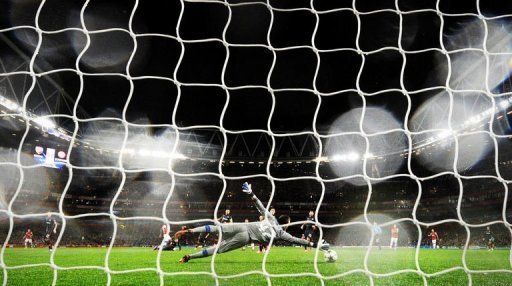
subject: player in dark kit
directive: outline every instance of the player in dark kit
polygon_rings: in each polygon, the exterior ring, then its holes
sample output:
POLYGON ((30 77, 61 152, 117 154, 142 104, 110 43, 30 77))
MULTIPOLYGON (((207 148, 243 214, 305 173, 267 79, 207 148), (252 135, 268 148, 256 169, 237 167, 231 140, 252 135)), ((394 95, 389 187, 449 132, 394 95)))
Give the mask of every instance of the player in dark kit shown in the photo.
MULTIPOLYGON (((309 242, 314 241, 314 238, 316 229, 316 225, 314 225, 315 222, 314 211, 311 210, 306 218, 307 223, 304 223, 301 227, 302 230, 304 230, 304 234, 303 235, 304 239, 308 240, 309 242)), ((304 247, 305 251, 308 251, 308 247, 306 244, 304 247)))
POLYGON ((207 241, 210 234, 211 233, 200 233, 198 239, 197 238, 196 248, 202 248, 206 247, 207 241))
POLYGON ((219 217, 219 222, 222 223, 233 223, 233 219, 230 213, 230 209, 227 209, 226 208, 225 213, 220 219, 219 217))
POLYGON ((375 245, 377 245, 379 250, 381 250, 381 241, 382 229, 375 221, 373 224, 372 230, 374 234, 374 237, 375 245))
POLYGON ((495 239, 493 235, 489 226, 487 226, 486 229, 485 234, 487 241, 487 245, 488 251, 493 251, 495 248, 495 239))
POLYGON ((57 221, 53 218, 52 217, 49 213, 45 219, 45 242, 48 246, 50 252, 53 251, 53 238, 52 236, 57 233, 57 229, 58 225, 57 221))

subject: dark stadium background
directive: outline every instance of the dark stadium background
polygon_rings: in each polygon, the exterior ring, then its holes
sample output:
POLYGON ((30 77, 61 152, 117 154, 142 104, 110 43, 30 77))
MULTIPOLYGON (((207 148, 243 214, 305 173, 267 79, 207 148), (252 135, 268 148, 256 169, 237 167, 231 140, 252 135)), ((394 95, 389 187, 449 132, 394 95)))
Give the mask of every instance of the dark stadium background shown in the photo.
MULTIPOLYGON (((320 63, 316 83, 313 78, 318 63, 315 51, 307 47, 276 51, 275 69, 267 80, 273 57, 266 38, 271 16, 266 5, 231 6, 232 18, 226 32, 226 41, 230 43, 262 45, 257 47, 229 46, 230 55, 224 79, 227 90, 222 88, 221 72, 226 56, 226 47, 219 41, 184 43, 185 52, 177 74, 182 96, 175 116, 178 127, 198 125, 221 125, 228 130, 263 129, 278 133, 313 131, 313 117, 319 101, 314 89, 323 94, 315 128, 322 134, 327 134, 333 121, 348 110, 362 106, 361 97, 355 92, 339 91, 354 88, 361 61, 360 55, 351 51, 318 52, 320 63), (269 123, 272 100, 269 89, 258 87, 234 88, 249 85, 265 86, 269 79, 271 89, 302 88, 302 91, 275 91, 275 110, 269 123), (219 119, 227 100, 228 91, 229 100, 223 121, 219 119), (189 86, 193 83, 207 83, 211 86, 189 86)), ((177 149, 190 158, 175 163, 174 168, 179 173, 217 172, 223 146, 227 149, 222 164, 222 173, 229 176, 265 174, 272 146, 271 136, 262 132, 228 134, 226 142, 220 131, 213 129, 191 129, 180 132, 184 144, 177 149)), ((121 183, 121 172, 107 169, 89 171, 73 169, 73 177, 62 206, 66 214, 72 215, 108 212, 111 202, 121 183)), ((197 177, 176 177, 175 189, 167 208, 167 216, 172 222, 194 219, 211 219, 223 187, 222 180, 212 175, 197 177)), ((155 79, 136 79, 133 94, 126 111, 126 119, 131 123, 172 124, 172 112, 177 102, 178 87, 170 81, 155 79)), ((116 214, 123 217, 138 215, 161 217, 167 191, 148 193, 148 186, 169 190, 171 176, 163 172, 128 173, 122 191, 114 207, 116 214)), ((123 76, 87 76, 83 78, 84 91, 77 109, 77 116, 82 119, 104 116, 121 118, 131 83, 123 76)), ((27 101, 27 109, 36 115, 63 114, 71 115, 79 91, 80 79, 74 71, 63 71, 37 77, 37 85, 27 101)), ((275 148, 269 169, 272 176, 280 178, 315 175, 315 160, 319 151, 318 139, 312 135, 275 137, 275 148)), ((134 45, 129 33, 118 30, 91 35, 91 44, 79 66, 82 71, 90 73, 126 73, 126 65, 134 45)), ((175 39, 150 36, 137 38, 137 51, 129 69, 131 76, 153 75, 172 78, 182 48, 175 39)), ((461 213, 466 222, 479 223, 502 219, 505 191, 500 183, 487 179, 463 180, 464 192, 461 213)), ((328 224, 352 221, 363 214, 368 194, 368 186, 357 186, 343 181, 325 184, 325 194, 318 214, 320 222, 328 224)), ((178 34, 183 40, 221 39, 228 17, 228 7, 220 3, 186 2, 178 34)), ((368 212, 383 214, 393 219, 411 218, 419 187, 414 180, 403 178, 373 184, 368 212)), ((416 213, 418 220, 426 222, 457 218, 456 208, 459 195, 459 184, 452 174, 421 182, 423 190, 416 213)), ((57 212, 59 200, 68 179, 68 169, 26 168, 25 177, 45 170, 49 181, 46 189, 22 189, 12 206, 14 213, 32 213, 57 212)), ((36 73, 65 68, 74 69, 76 57, 85 44, 85 35, 77 30, 44 35, 41 50, 34 63, 36 73)), ((320 183, 313 179, 275 182, 275 193, 272 203, 280 213, 290 214, 295 221, 304 219, 308 211, 316 208, 322 191, 320 183)), ((366 93, 400 87, 400 76, 403 60, 398 50, 385 50, 367 55, 360 81, 360 89, 366 93)), ((311 46, 316 15, 307 11, 276 11, 269 39, 272 47, 311 46)), ((181 7, 180 1, 140 1, 133 20, 133 33, 156 33, 177 36, 176 27, 181 7)), ((357 18, 349 10, 317 15, 320 20, 314 43, 317 49, 355 48, 357 18)), ((29 28, 0 33, 0 72, 26 71, 37 40, 37 33, 29 28)), ((398 48, 399 16, 385 11, 369 15, 361 15, 360 49, 366 52, 390 46, 398 48)), ((438 47, 441 22, 435 12, 403 14, 402 48, 407 51, 438 47)), ((404 87, 409 91, 445 84, 446 76, 437 72, 442 54, 438 52, 408 54, 404 72, 404 87)), ((241 182, 249 180, 264 202, 268 202, 272 184, 265 178, 228 180, 219 211, 230 208, 235 221, 257 220, 257 211, 240 191, 241 182)), ((85 14, 85 24, 90 31, 115 27, 126 29, 134 1, 90 1, 85 14)), ((112 234, 112 222, 108 216, 69 219, 63 244, 107 244, 112 234)), ((84 1, 58 1, 48 0, 41 12, 39 24, 41 29, 53 30, 80 26, 79 12, 84 1)), ((0 28, 33 24, 39 1, 5 1, 0 2, 0 28)), ((159 222, 126 221, 115 244, 145 245, 157 242, 159 222)), ((14 116, 0 119, 1 146, 9 151, 3 160, 12 161, 25 130, 25 122, 14 116)), ((388 92, 366 97, 366 105, 388 109, 403 124, 408 104, 406 96, 399 92, 388 92)), ((23 74, 0 75, 0 87, 10 99, 21 103, 31 81, 31 77, 23 74)), ((31 128, 21 150, 30 154, 39 143, 66 149, 70 142, 31 128)), ((504 179, 512 178, 510 139, 499 139, 499 171, 504 179)), ((477 13, 475 1, 441 1, 438 6, 443 13, 477 13)), ((488 16, 512 13, 512 5, 503 1, 479 1, 482 14, 488 16)), ((36 240, 44 218, 14 219, 13 244, 28 226, 35 230, 36 240)), ((495 174, 493 150, 475 166, 460 172, 466 175, 495 174)), ((453 245, 461 244, 465 235, 464 228, 454 223, 437 226, 441 238, 451 236, 453 245)), ((443 33, 456 34, 463 24, 477 19, 473 16, 444 16, 443 33)), ((358 1, 357 10, 395 9, 395 1, 358 1)), ((82 157, 99 155, 82 144, 74 148, 70 160, 73 165, 83 165, 82 157)), ((402 11, 425 8, 435 9, 436 1, 397 1, 402 11)), ((311 1, 318 11, 352 6, 352 1, 311 1)), ((411 115, 423 103, 439 91, 435 90, 411 95, 411 115)), ((4 165, 4 174, 14 174, 5 190, 4 201, 9 202, 17 187, 18 174, 4 165)), ((492 127, 498 134, 510 134, 509 117, 506 109, 492 127)), ((500 245, 510 244, 510 235, 505 224, 492 225, 500 245)), ((310 7, 310 1, 269 1, 274 8, 310 7)), ((69 131, 74 129, 74 121, 63 117, 54 117, 55 124, 69 131)), ((433 175, 412 157, 412 170, 416 176, 433 175)), ((336 178, 325 162, 320 167, 321 178, 336 178)), ((4 214, 2 221, 1 241, 5 238, 9 222, 4 214)), ((409 243, 414 243, 416 227, 411 223, 402 223, 412 233, 409 243)), ((507 78, 500 87, 500 92, 510 92, 511 82, 507 78)), ((79 123, 78 138, 90 128, 87 123, 79 123)), ((339 228, 325 230, 327 238, 334 239, 339 228)), ((483 228, 473 228, 475 242, 483 232, 483 228)), ((407 174, 406 157, 397 173, 407 174)), ((154 127, 149 130, 157 135, 163 129, 154 127)), ((291 227, 291 233, 299 234, 299 227, 291 227)))

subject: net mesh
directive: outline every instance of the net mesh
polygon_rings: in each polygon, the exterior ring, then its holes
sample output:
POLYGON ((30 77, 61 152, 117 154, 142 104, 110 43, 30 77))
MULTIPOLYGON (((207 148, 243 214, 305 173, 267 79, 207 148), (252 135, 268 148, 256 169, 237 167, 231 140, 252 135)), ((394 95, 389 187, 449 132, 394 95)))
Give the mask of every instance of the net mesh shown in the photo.
MULTIPOLYGON (((471 286, 473 274, 495 272, 511 273, 511 269, 497 269, 475 270, 468 267, 465 256, 470 243, 470 227, 486 227, 495 224, 504 224, 512 232, 506 217, 506 202, 508 198, 508 181, 501 176, 498 166, 498 139, 509 136, 497 134, 491 128, 494 119, 492 115, 489 130, 449 133, 448 137, 453 137, 455 155, 453 170, 426 177, 415 176, 411 166, 412 156, 407 157, 408 174, 397 174, 384 177, 370 177, 366 162, 368 158, 364 158, 362 175, 354 175, 330 179, 320 177, 319 170, 321 164, 324 139, 344 135, 358 135, 363 137, 368 154, 371 138, 399 131, 406 135, 409 143, 407 153, 413 154, 413 136, 432 132, 443 132, 456 130, 451 125, 455 91, 450 86, 449 76, 443 86, 412 91, 405 89, 403 74, 409 54, 433 51, 440 52, 450 63, 450 55, 461 50, 482 52, 485 58, 485 75, 489 77, 490 56, 508 54, 491 52, 485 44, 480 48, 468 48, 452 51, 446 49, 442 37, 439 38, 439 48, 432 48, 416 51, 407 51, 401 47, 403 15, 425 12, 435 12, 441 24, 441 32, 446 17, 458 15, 441 12, 438 1, 435 9, 401 11, 397 0, 394 9, 383 9, 366 12, 357 10, 357 1, 353 0, 352 7, 318 11, 313 0, 308 8, 285 9, 272 6, 270 2, 231 3, 219 1, 181 1, 180 17, 175 28, 177 36, 156 33, 146 34, 135 33, 131 25, 140 1, 136 1, 131 11, 128 29, 116 28, 89 30, 83 14, 91 1, 85 1, 80 12, 80 27, 49 31, 42 29, 39 24, 40 13, 47 1, 42 0, 37 10, 34 26, 16 26, 0 30, 6 32, 21 29, 31 29, 37 33, 37 45, 31 57, 28 71, 9 72, 0 75, 26 74, 32 78, 31 88, 25 92, 22 112, 0 116, 20 115, 27 125, 17 153, 17 163, 1 162, 2 165, 16 166, 20 174, 20 183, 6 210, 1 210, 9 219, 10 227, 0 255, 0 265, 3 270, 3 285, 10 283, 8 270, 39 266, 49 266, 54 270, 53 285, 57 283, 59 270, 80 269, 97 269, 105 271, 108 276, 107 286, 112 282, 112 275, 142 271, 154 271, 159 275, 162 286, 165 276, 206 274, 212 276, 218 285, 221 278, 231 278, 254 274, 264 275, 270 286, 272 277, 299 277, 308 276, 317 277, 322 284, 329 280, 357 273, 365 273, 373 286, 375 278, 410 273, 420 275, 427 286, 427 278, 438 276, 451 271, 464 270, 471 286), (161 266, 161 249, 158 253, 156 267, 122 271, 110 269, 109 259, 118 231, 118 226, 122 221, 137 220, 153 220, 167 225, 203 222, 218 224, 217 214, 226 189, 227 180, 242 179, 250 180, 255 177, 263 177, 269 180, 272 186, 269 207, 275 192, 275 182, 310 179, 318 181, 323 190, 316 208, 317 222, 322 237, 322 229, 358 224, 370 227, 372 223, 367 215, 374 183, 397 178, 408 178, 417 182, 418 192, 411 218, 404 218, 391 221, 382 226, 387 226, 401 222, 411 222, 417 227, 418 235, 415 256, 415 269, 405 269, 384 274, 372 272, 368 265, 371 247, 367 248, 363 268, 340 273, 333 276, 323 276, 318 266, 318 249, 314 261, 315 273, 276 274, 267 270, 268 251, 264 257, 261 270, 229 275, 221 275, 216 272, 215 261, 216 253, 211 261, 211 272, 165 272, 161 266), (89 266, 61 267, 54 262, 56 252, 52 252, 50 263, 10 266, 5 263, 4 254, 11 238, 15 218, 44 217, 47 213, 33 214, 15 213, 12 209, 13 203, 20 192, 27 169, 35 167, 22 165, 21 150, 32 120, 26 110, 28 95, 33 91, 38 77, 62 71, 75 72, 80 78, 80 90, 77 105, 83 91, 83 77, 87 75, 98 76, 113 75, 123 77, 130 82, 130 91, 121 118, 109 117, 99 117, 81 120, 76 113, 76 105, 72 115, 58 114, 48 115, 44 118, 67 117, 75 122, 75 128, 68 151, 71 158, 80 123, 104 120, 119 122, 124 128, 124 138, 117 166, 101 168, 119 171, 122 175, 121 184, 112 201, 108 212, 73 215, 66 215, 63 208, 64 200, 76 170, 95 170, 99 167, 81 167, 67 163, 69 178, 59 201, 59 211, 51 214, 59 217, 63 224, 56 243, 57 247, 66 229, 66 220, 87 217, 109 216, 113 223, 112 237, 103 266, 89 266), (235 177, 224 175, 222 165, 227 147, 224 143, 217 172, 182 174, 175 171, 171 159, 167 168, 129 170, 123 167, 123 156, 128 140, 130 126, 155 126, 130 123, 125 116, 133 93, 134 80, 149 78, 173 82, 177 86, 179 103, 182 88, 188 86, 217 86, 225 92, 226 98, 219 125, 198 125, 187 127, 180 127, 176 120, 178 105, 174 106, 171 128, 175 133, 175 143, 172 150, 175 154, 181 132, 197 129, 212 129, 220 131, 226 143, 228 135, 255 132, 267 134, 271 140, 272 149, 264 175, 235 177), (270 120, 275 112, 273 107, 268 118, 268 128, 234 131, 224 128, 223 121, 230 98, 230 91, 249 87, 265 88, 270 93, 274 106, 276 101, 275 91, 312 91, 319 100, 313 120, 313 132, 275 133, 270 129, 270 120), (152 171, 167 171, 172 178, 173 184, 166 198, 161 217, 121 217, 115 214, 114 206, 120 195, 127 176, 131 172, 152 171), (168 217, 166 209, 174 190, 176 177, 191 177, 204 175, 215 176, 222 180, 224 186, 215 210, 213 220, 176 221, 168 217), (427 273, 422 270, 419 262, 420 244, 423 236, 421 227, 429 227, 451 222, 458 223, 466 229, 466 237, 461 266, 453 267, 434 273, 427 273), (368 194, 364 208, 364 221, 334 224, 323 224, 319 222, 318 215, 325 192, 325 184, 354 178, 363 179, 368 186, 368 194), (276 178, 271 175, 270 165, 276 146, 276 137, 311 135, 316 139, 320 149, 316 161, 316 175, 287 178, 276 178), (126 33, 133 42, 133 48, 124 73, 114 73, 90 74, 81 70, 79 63, 91 44, 91 36, 115 31, 126 33), (462 179, 493 179, 502 184, 505 191, 502 219, 481 224, 471 224, 465 221, 461 213, 464 191, 462 179), (217 42, 224 46, 226 54, 222 69, 221 84, 179 82, 177 74, 182 67, 186 43, 217 42), (422 193, 421 182, 448 174, 455 176, 459 185, 459 194, 457 204, 457 219, 449 219, 426 223, 416 219, 416 213, 422 193), (129 71, 139 43, 143 37, 160 37, 175 40, 180 46, 180 56, 171 77, 152 76, 132 76, 129 71), (359 131, 337 133, 325 135, 317 131, 316 123, 323 99, 336 93, 349 91, 356 92, 363 102, 363 113, 359 122, 359 131), (230 55, 230 47, 251 47, 264 48, 271 52, 273 61, 265 85, 230 86, 226 81, 226 69, 230 55), (43 35, 64 33, 68 31, 77 31, 85 34, 86 44, 76 60, 75 69, 57 69, 38 73, 33 66, 42 44, 43 35), (202 2, 227 7, 229 17, 224 27, 221 39, 209 38, 198 40, 186 40, 180 37, 180 24, 183 19, 185 2, 202 2), (322 92, 317 89, 317 80, 321 58, 320 52, 349 51, 357 53, 362 61, 356 80, 355 89, 347 89, 329 93, 322 92), (311 88, 272 88, 271 80, 276 64, 277 52, 306 48, 315 54, 317 64, 311 88), (449 128, 430 129, 417 132, 408 129, 407 119, 411 110, 411 94, 438 88, 446 91, 450 99, 448 120, 449 128), (406 97, 408 103, 404 127, 369 134, 364 131, 363 124, 367 98, 387 92, 399 92, 406 97), (380 90, 369 94, 360 88, 360 80, 367 56, 384 51, 397 51, 403 59, 400 88, 380 90), (226 33, 231 21, 233 7, 256 5, 269 11, 270 17, 266 44, 235 44, 226 41, 226 33), (488 175, 466 176, 459 173, 457 166, 460 135, 488 134, 495 147, 495 176, 488 175), (270 36, 276 12, 285 13, 293 11, 302 11, 314 15, 316 21, 310 44, 283 48, 273 47, 270 36), (315 38, 318 28, 320 15, 342 11, 351 13, 356 17, 358 25, 354 48, 320 49, 315 45, 315 38), (385 47, 372 51, 364 51, 360 48, 361 16, 380 13, 387 12, 397 15, 400 19, 398 47, 385 47)), ((487 22, 509 16, 487 17, 480 12, 480 3, 476 0, 477 13, 465 13, 457 16, 475 16, 482 20, 485 28, 485 40, 488 35, 487 22)), ((504 94, 495 94, 486 82, 484 92, 491 102, 493 111, 497 106, 496 98, 504 94)), ((464 90, 468 92, 482 92, 482 90, 464 90)), ((370 247, 375 238, 372 232, 370 247)), ((448 76, 452 67, 448 64, 448 76)))

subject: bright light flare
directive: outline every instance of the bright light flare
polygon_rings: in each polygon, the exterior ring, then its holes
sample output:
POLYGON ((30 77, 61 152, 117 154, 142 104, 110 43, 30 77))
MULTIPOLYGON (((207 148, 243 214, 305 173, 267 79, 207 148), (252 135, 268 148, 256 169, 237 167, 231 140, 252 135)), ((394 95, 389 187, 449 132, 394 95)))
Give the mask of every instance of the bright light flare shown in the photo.
POLYGON ((126 148, 121 152, 124 154, 132 156, 138 155, 146 157, 162 158, 181 159, 186 159, 189 158, 180 153, 174 153, 161 150, 157 150, 141 149, 137 150, 130 148, 126 148))
POLYGON ((445 139, 453 135, 455 133, 451 130, 444 130, 440 132, 437 136, 440 140, 445 139))
POLYGON ((16 103, 11 100, 10 100, 5 97, 1 95, 0 96, 0 105, 1 105, 12 111, 15 111, 20 112, 22 109, 23 108, 16 103))
MULTIPOLYGON (((365 162, 363 159, 373 159, 371 161, 367 160, 365 164, 371 164, 371 168, 367 166, 369 171, 368 175, 372 177, 382 177, 395 174, 400 168, 404 161, 398 154, 407 148, 406 137, 404 133, 400 131, 393 131, 388 133, 368 136, 366 140, 362 134, 342 134, 345 132, 360 132, 362 122, 362 131, 367 134, 374 134, 401 128, 401 123, 396 119, 392 113, 383 108, 377 107, 365 107, 364 117, 362 118, 363 108, 355 108, 343 114, 332 123, 329 130, 330 134, 339 133, 339 135, 333 136, 326 140, 325 145, 325 154, 329 159, 329 167, 337 177, 345 177, 363 173, 365 162), (373 154, 378 154, 378 157, 385 157, 385 160, 373 160, 376 156, 373 154)), ((355 178, 345 180, 354 185, 359 185, 366 184, 365 181, 355 178)))
POLYGON ((33 119, 34 121, 35 122, 44 128, 52 129, 56 128, 56 124, 50 119, 45 117, 38 117, 33 119))
POLYGON ((337 154, 333 156, 330 160, 332 161, 339 162, 354 162, 358 160, 359 160, 360 156, 358 153, 354 152, 348 152, 350 153, 342 154, 337 154))

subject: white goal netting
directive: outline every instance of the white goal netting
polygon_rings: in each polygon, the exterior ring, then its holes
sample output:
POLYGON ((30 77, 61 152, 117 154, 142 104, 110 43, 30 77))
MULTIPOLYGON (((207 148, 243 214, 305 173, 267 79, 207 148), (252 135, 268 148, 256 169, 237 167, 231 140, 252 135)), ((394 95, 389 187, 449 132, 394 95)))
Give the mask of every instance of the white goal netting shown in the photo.
MULTIPOLYGON (((53 285, 57 284, 62 271, 84 269, 102 270, 107 274, 107 286, 114 274, 155 271, 163 286, 169 276, 207 274, 219 284, 222 279, 262 274, 270 286, 274 277, 315 277, 321 284, 355 274, 365 274, 372 286, 375 279, 405 274, 418 275, 426 286, 429 279, 462 270, 471 286, 475 275, 490 273, 512 273, 512 259, 508 259, 506 267, 498 269, 473 269, 465 260, 472 243, 472 233, 488 226, 503 226, 512 235, 507 213, 509 178, 500 172, 510 162, 503 153, 510 135, 498 128, 507 117, 507 109, 512 102, 506 81, 512 62, 512 40, 506 23, 512 14, 491 15, 481 10, 484 5, 477 0, 465 11, 443 9, 443 0, 432 1, 431 5, 409 5, 411 1, 386 1, 367 4, 357 0, 335 4, 324 1, 253 1, 180 0, 177 6, 177 22, 159 20, 160 29, 134 29, 134 22, 143 0, 136 0, 129 4, 127 25, 101 24, 86 15, 94 0, 84 1, 68 27, 53 29, 41 26, 41 15, 53 1, 38 1, 33 15, 25 11, 33 23, 0 27, 0 34, 28 31, 23 41, 32 46, 25 70, 3 70, 1 77, 28 76, 30 83, 19 104, 1 92, 0 104, 9 111, 0 114, 1 118, 13 118, 24 124, 15 150, 1 160, 2 168, 14 170, 8 175, 20 179, 10 187, 15 191, 2 202, 2 213, 10 224, 0 255, 4 286, 10 283, 10 271, 46 265, 53 269, 53 285), (315 208, 320 237, 332 230, 361 226, 368 230, 363 267, 326 275, 319 265, 323 259, 320 250, 316 250, 313 273, 274 273, 268 270, 268 251, 264 255, 260 270, 226 275, 217 273, 218 255, 213 256, 208 272, 171 271, 161 265, 162 251, 158 251, 155 267, 122 270, 112 269, 110 259, 123 229, 133 221, 167 224, 170 228, 188 224, 206 223, 217 224, 224 198, 229 197, 228 185, 252 180, 266 180, 271 191, 266 206, 272 206, 278 184, 308 181, 318 182, 319 190, 315 208), (409 185, 404 192, 414 189, 408 202, 394 199, 394 208, 410 208, 410 215, 377 222, 384 229, 394 224, 407 225, 413 230, 406 244, 415 249, 414 267, 385 273, 372 271, 369 261, 375 248, 372 208, 379 185, 391 181, 409 185), (43 167, 26 159, 26 143, 36 129, 69 142, 59 164, 64 168, 58 176, 66 178, 55 210, 16 208, 16 203, 24 194, 24 190, 43 167), (103 266, 61 266, 54 260, 70 220, 101 217, 111 219, 112 231, 103 266), (3 257, 15 238, 13 231, 17 220, 47 217, 47 210, 60 223, 58 235, 49 263, 9 265, 3 257), (221 181, 222 191, 218 194, 212 220, 169 217, 169 204, 174 198, 177 181, 195 178, 213 177, 221 181), (77 174, 106 170, 118 174, 119 185, 110 201, 106 201, 104 211, 93 211, 70 215, 64 206, 77 174), (429 229, 455 223, 462 228, 462 264, 435 272, 425 271, 420 264, 421 247, 429 229), (31 109, 31 96, 38 90, 38 80, 59 73, 74 73, 79 88, 70 113, 37 115, 31 109), (115 209, 120 203, 130 208, 124 189, 134 175, 152 171, 169 177, 169 183, 158 186, 160 194, 150 208, 158 208, 158 215, 124 215, 115 209), (325 222, 319 217, 328 185, 340 183, 365 189, 361 217, 353 221, 325 222), (175 104, 167 111, 170 123, 133 122, 127 115, 141 104, 151 112, 165 113, 151 97, 136 98, 139 82, 145 80, 172 85, 176 93, 175 104), (263 90, 268 96, 269 110, 252 110, 253 106, 237 109, 240 114, 263 114, 266 128, 241 127, 233 129, 226 126, 225 119, 238 95, 249 89, 263 90), (281 111, 283 98, 287 92, 311 94, 311 106, 298 107, 312 110, 310 128, 290 132, 276 129, 272 122, 281 111), (221 149, 215 152, 216 159, 206 160, 213 168, 176 168, 179 160, 191 159, 182 146, 192 131, 220 133, 221 149), (424 194, 433 192, 427 182, 449 177, 456 195, 450 197, 454 212, 452 218, 424 220, 417 216, 424 194), (302 166, 310 164, 312 172, 289 172, 296 175, 276 175, 275 166, 287 165, 286 159, 276 162, 276 150, 283 139, 302 137, 312 137, 317 148, 313 155, 298 160, 302 166), (120 116, 102 112, 90 117, 82 116, 79 111, 85 97, 93 105, 112 91, 88 90, 86 82, 97 79, 125 82, 120 116), (272 147, 264 160, 250 158, 226 159, 230 138, 246 134, 262 134, 272 147), (468 220, 464 213, 466 201, 483 202, 497 197, 465 193, 466 186, 491 181, 501 202, 498 217, 484 215, 488 210, 482 209, 481 220, 468 220), (47 44, 61 35, 71 38, 75 60, 58 68, 35 67, 47 44), (200 14, 192 15, 187 6, 207 3, 222 24, 216 37, 204 37, 214 33, 216 23, 195 26, 182 35, 184 23, 199 21, 200 14), (166 42, 157 51, 171 54, 160 70, 158 56, 145 58, 140 56, 148 40, 166 42), (218 124, 200 120, 184 123, 179 116, 184 112, 200 118, 210 116, 206 110, 211 103, 220 101, 218 124), (226 174, 225 164, 263 165, 264 173, 238 175, 226 174), (319 120, 339 107, 343 114, 328 128, 319 127, 319 120), (207 70, 209 53, 215 53, 218 79, 210 82, 207 70), (331 99, 346 96, 358 102, 357 108, 342 107, 331 99), (244 36, 257 26, 261 42, 244 41, 244 36), (293 31, 294 21, 311 22, 310 30, 293 31), (75 128, 68 132, 53 124, 57 120, 66 120, 75 128), (391 109, 399 105, 401 109, 393 114, 375 106, 375 99, 391 109), (114 47, 102 46, 102 41, 114 34, 117 41, 114 47), (149 139, 144 134, 152 127, 166 131, 149 139), (380 28, 381 34, 388 30, 392 35, 369 35, 368 28, 380 28), (485 157, 492 170, 475 168, 485 157), (290 38, 276 39, 272 29, 278 29, 290 38), (458 31, 446 30, 454 22, 464 23, 458 31), (237 42, 227 34, 239 28, 237 42), (132 67, 142 62, 146 64, 147 70, 132 67), (208 99, 204 95, 212 90, 218 94, 208 99), (87 128, 95 131, 93 135, 81 132, 87 128), (87 156, 85 149, 98 153, 87 156), (266 61, 268 65, 262 68, 257 65, 266 61), (283 20, 289 14, 300 15, 283 20), (238 14, 244 8, 247 14, 238 14), (199 99, 189 100, 195 94, 199 99)), ((306 223, 298 220, 294 226, 306 223)))

